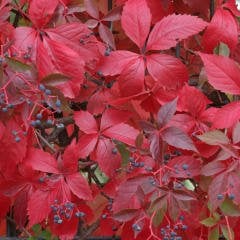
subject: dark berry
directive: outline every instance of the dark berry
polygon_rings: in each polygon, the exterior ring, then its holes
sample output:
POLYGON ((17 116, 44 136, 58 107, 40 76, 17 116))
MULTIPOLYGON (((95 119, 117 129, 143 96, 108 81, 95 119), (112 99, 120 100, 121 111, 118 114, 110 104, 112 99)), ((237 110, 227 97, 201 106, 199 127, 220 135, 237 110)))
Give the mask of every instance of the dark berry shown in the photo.
POLYGON ((36 127, 37 125, 35 121, 32 121, 31 124, 31 126, 36 127))
POLYGON ((234 200, 235 196, 234 194, 229 194, 229 198, 230 200, 234 200))
POLYGON ((183 221, 184 220, 184 216, 182 214, 179 218, 179 220, 183 221))
POLYGON ((144 165, 144 162, 139 162, 139 167, 144 167, 145 163, 144 165))
POLYGON ((141 227, 137 224, 135 222, 132 226, 132 229, 135 231, 141 231, 141 227))
POLYGON ((173 154, 177 156, 178 156, 182 155, 181 151, 177 150, 174 150, 173 154))
POLYGON ((22 139, 18 136, 16 137, 15 138, 15 142, 20 142, 21 140, 22 139))
POLYGON ((8 106, 7 107, 11 109, 15 107, 14 106, 13 104, 8 104, 8 106))
POLYGON ((183 164, 182 167, 183 170, 187 170, 189 167, 189 165, 187 164, 183 164))
POLYGON ((84 214, 86 213, 82 212, 79 211, 75 213, 75 216, 79 218, 80 217, 84 217, 86 215, 84 214))
POLYGON ((50 89, 45 89, 46 96, 47 95, 51 95, 52 93, 50 89))
POLYGON ((108 50, 106 50, 104 54, 106 56, 110 56, 110 51, 108 50))
POLYGON ((112 150, 112 154, 115 154, 113 155, 117 154, 118 150, 117 152, 117 148, 113 148, 112 150))
POLYGON ((44 91, 45 91, 45 86, 42 84, 39 85, 39 90, 44 91))
POLYGON ((35 122, 36 126, 40 126, 41 124, 41 122, 38 118, 35 122))
POLYGON ((187 225, 182 225, 182 230, 186 230, 188 228, 187 225))
POLYGON ((63 220, 61 219, 60 218, 57 222, 58 224, 62 224, 63 220))
POLYGON ((169 160, 171 156, 170 155, 169 153, 165 154, 164 155, 164 160, 167 161, 169 160))
POLYGON ((58 98, 57 101, 55 103, 56 107, 61 107, 61 102, 58 98))
POLYGON ((36 116, 37 119, 41 120, 42 118, 43 117, 41 113, 38 113, 36 116))
POLYGON ((218 194, 217 196, 217 200, 222 200, 224 198, 223 194, 218 194))
POLYGON ((47 125, 53 125, 53 121, 50 119, 49 118, 46 122, 47 125))

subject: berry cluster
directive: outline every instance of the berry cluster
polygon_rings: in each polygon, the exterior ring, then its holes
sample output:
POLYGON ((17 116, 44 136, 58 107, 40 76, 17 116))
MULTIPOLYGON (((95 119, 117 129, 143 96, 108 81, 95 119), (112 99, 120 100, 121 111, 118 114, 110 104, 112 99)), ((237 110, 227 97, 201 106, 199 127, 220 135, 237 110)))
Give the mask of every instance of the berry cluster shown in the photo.
POLYGON ((70 220, 73 216, 73 215, 78 218, 81 218, 85 216, 85 213, 81 211, 78 210, 76 204, 75 204, 71 202, 67 202, 63 204, 59 204, 57 199, 54 203, 55 204, 51 205, 51 209, 53 214, 53 221, 55 224, 59 224, 63 223, 64 220, 70 220))

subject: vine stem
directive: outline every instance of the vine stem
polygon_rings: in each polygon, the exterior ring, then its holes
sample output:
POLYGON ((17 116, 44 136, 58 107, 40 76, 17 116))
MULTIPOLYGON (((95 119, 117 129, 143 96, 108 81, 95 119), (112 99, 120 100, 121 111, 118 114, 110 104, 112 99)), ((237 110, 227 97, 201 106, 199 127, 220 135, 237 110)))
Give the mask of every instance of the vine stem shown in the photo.
POLYGON ((227 216, 225 216, 225 218, 227 225, 228 232, 229 238, 229 240, 234 240, 232 234, 230 226, 229 221, 227 216))

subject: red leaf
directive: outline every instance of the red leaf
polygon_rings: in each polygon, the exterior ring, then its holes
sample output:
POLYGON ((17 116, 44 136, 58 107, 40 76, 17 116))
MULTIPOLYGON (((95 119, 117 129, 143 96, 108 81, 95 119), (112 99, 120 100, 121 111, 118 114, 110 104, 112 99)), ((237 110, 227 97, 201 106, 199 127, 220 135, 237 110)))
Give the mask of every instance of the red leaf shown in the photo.
POLYGON ((130 117, 130 112, 119 110, 113 109, 107 108, 109 109, 106 109, 102 116, 101 121, 101 130, 103 130, 110 127, 127 121, 130 117))
POLYGON ((114 8, 105 15, 102 19, 102 21, 115 21, 120 20, 121 16, 121 12, 122 8, 120 7, 116 7, 114 8))
POLYGON ((204 64, 209 83, 216 89, 227 93, 234 94, 240 94, 240 71, 239 67, 236 63, 236 62, 228 58, 228 57, 212 55, 208 54, 199 53, 200 56, 204 64))
POLYGON ((139 131, 127 124, 122 123, 109 128, 103 132, 103 135, 113 139, 115 139, 122 142, 127 144, 131 146, 135 146, 135 141, 139 133, 139 131))
POLYGON ((0 141, 1 139, 2 138, 4 134, 5 128, 4 124, 1 122, 0 123, 0 141))
POLYGON ((139 178, 134 178, 121 183, 117 190, 117 194, 115 198, 115 200, 113 204, 113 209, 114 213, 120 212, 121 210, 130 209, 138 209, 141 207, 141 203, 143 199, 138 197, 138 194, 136 194, 138 191, 138 187, 142 188, 143 193, 146 194, 147 192, 151 192, 154 188, 151 184, 151 177, 137 177, 139 178), (146 185, 147 188, 146 191, 143 189, 143 185, 146 185))
POLYGON ((145 64, 143 59, 140 55, 139 57, 130 62, 121 73, 120 77, 118 79, 119 83, 119 87, 121 91, 121 92, 124 97, 129 96, 136 94, 137 94, 143 91, 144 84, 145 68, 145 64))
POLYGON ((201 174, 205 176, 211 176, 221 172, 226 169, 226 168, 225 164, 221 161, 214 161, 209 163, 204 166, 203 167, 201 170, 201 174))
POLYGON ((44 191, 38 190, 31 194, 29 201, 28 199, 28 208, 29 222, 29 226, 32 226, 39 223, 45 219, 51 211, 51 203, 53 203, 55 199, 55 195, 50 193, 50 191, 44 191))
POLYGON ((175 89, 183 86, 184 83, 188 81, 188 72, 186 66, 178 59, 169 55, 161 54, 152 54, 148 56, 147 57, 147 68, 149 72, 149 73, 160 85, 165 87, 169 89, 175 89))
POLYGON ((9 210, 10 205, 11 203, 10 199, 4 196, 5 195, 0 195, 0 206, 1 204, 0 213, 0 218, 4 218, 9 210))
POLYGON ((157 161, 161 161, 162 159, 161 160, 162 152, 162 146, 163 144, 159 136, 159 133, 158 132, 153 134, 152 135, 150 139, 150 152, 151 154, 153 159, 157 161))
POLYGON ((59 173, 57 162, 55 158, 50 154, 39 149, 35 148, 32 148, 28 150, 28 153, 26 159, 26 163, 36 170, 49 173, 59 173))
POLYGON ((230 197, 231 193, 234 197, 233 202, 237 204, 239 204, 240 202, 240 190, 239 192, 240 186, 240 178, 238 173, 236 172, 231 172, 228 177, 228 187, 229 191, 228 194, 230 197))
POLYGON ((177 105, 177 98, 174 99, 174 100, 163 105, 160 109, 157 114, 157 121, 160 128, 161 128, 167 124, 173 116, 175 114, 177 105))
POLYGON ((99 69, 104 75, 108 75, 113 76, 119 74, 128 66, 129 66, 130 62, 135 61, 136 61, 139 59, 139 55, 135 53, 128 51, 120 50, 122 51, 115 51, 111 52, 110 56, 105 57, 101 63, 99 69), (112 67, 114 64, 114 68, 112 67))
POLYGON ((175 147, 188 150, 197 151, 190 137, 184 132, 180 129, 175 127, 168 127, 160 132, 161 136, 163 139, 165 141, 170 145, 175 147))
POLYGON ((186 85, 181 89, 179 96, 178 105, 178 106, 181 110, 182 111, 189 112, 192 116, 196 117, 200 117, 201 113, 208 107, 206 106, 212 102, 200 91, 194 87, 193 87, 186 85))
POLYGON ((96 5, 95 1, 91 0, 84 0, 84 4, 87 12, 90 16, 94 18, 99 19, 99 11, 96 5))
POLYGON ((215 113, 213 120, 213 127, 216 128, 220 128, 218 129, 233 127, 237 122, 240 118, 240 102, 233 102, 224 106, 215 113))
POLYGON ((57 71, 73 78, 69 81, 68 82, 61 85, 61 89, 66 97, 68 97, 72 98, 78 95, 80 89, 80 85, 83 81, 83 77, 84 69, 83 70, 84 63, 82 57, 79 56, 78 53, 73 50, 67 46, 59 42, 48 39, 47 42, 49 48, 50 54, 54 59, 54 64, 56 68, 57 71))
POLYGON ((149 36, 148 42, 147 45, 147 50, 165 50, 175 46, 178 43, 176 42, 187 38, 192 35, 196 34, 204 29, 207 25, 208 24, 201 19, 195 16, 185 15, 177 15, 173 14, 166 17, 165 17, 155 25, 149 36))
POLYGON ((79 158, 84 158, 88 156, 94 149, 98 140, 98 134, 96 133, 92 133, 94 134, 89 134, 81 136, 78 142, 79 150, 78 154, 79 158))
POLYGON ((129 0, 125 5, 123 9, 121 21, 122 25, 122 27, 129 38, 135 43, 136 43, 139 48, 143 47, 149 32, 151 23, 151 15, 150 11, 146 2, 146 0, 129 0))
POLYGON ((171 177, 178 178, 189 178, 200 175, 200 172, 201 164, 199 159, 195 159, 194 157, 190 156, 180 156, 172 159, 168 165, 168 167, 172 168, 173 169, 170 173, 171 177))
POLYGON ((95 158, 97 158, 92 160, 96 160, 99 164, 100 169, 108 176, 111 177, 115 174, 116 169, 120 168, 121 162, 121 158, 119 154, 117 153, 113 153, 113 150, 115 147, 111 140, 107 139, 103 138, 105 139, 100 139, 96 148, 95 157, 95 158))
POLYGON ((52 1, 44 0, 32 0, 29 9, 29 15, 32 21, 35 25, 36 27, 40 28, 46 25, 50 20, 58 4, 58 0, 50 0, 52 1))
POLYGON ((98 31, 100 36, 102 40, 110 46, 111 46, 112 49, 116 49, 115 43, 114 41, 114 37, 111 31, 108 27, 101 23, 99 25, 98 31))
POLYGON ((79 147, 76 143, 74 139, 71 144, 67 146, 62 157, 63 158, 63 162, 62 171, 66 173, 66 172, 71 173, 76 172, 78 169, 78 165, 79 153, 78 155, 79 150, 78 147, 79 147))
POLYGON ((203 36, 202 43, 204 47, 207 52, 211 53, 216 46, 221 42, 222 42, 228 45, 228 46, 232 51, 237 46, 238 40, 238 28, 236 20, 234 18, 230 12, 224 9, 220 8, 218 8, 215 12, 210 24, 208 26, 203 36))
POLYGON ((92 114, 86 111, 77 111, 79 112, 74 112, 74 119, 76 124, 80 129, 82 131, 87 134, 90 134, 98 132, 98 129, 96 121, 92 114))
POLYGON ((234 127, 232 134, 233 144, 236 144, 240 142, 240 122, 237 122, 235 126, 234 127))
POLYGON ((221 194, 224 196, 225 196, 225 194, 227 186, 227 175, 226 173, 222 173, 215 177, 209 186, 208 192, 209 196, 209 198, 211 205, 214 211, 218 206, 220 206, 223 201, 224 201, 224 197, 223 198, 218 200, 218 195, 221 194))
POLYGON ((90 200, 92 199, 92 194, 89 186, 87 181, 86 180, 80 173, 76 172, 75 174, 67 175, 66 176, 66 180, 68 185, 70 189, 79 199, 90 200))

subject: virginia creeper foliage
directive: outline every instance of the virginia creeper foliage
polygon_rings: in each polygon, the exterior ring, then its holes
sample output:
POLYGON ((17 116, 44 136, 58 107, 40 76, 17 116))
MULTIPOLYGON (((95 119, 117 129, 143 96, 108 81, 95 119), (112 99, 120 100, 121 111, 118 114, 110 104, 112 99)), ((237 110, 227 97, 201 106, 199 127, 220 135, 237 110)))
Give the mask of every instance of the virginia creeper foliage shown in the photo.
MULTIPOLYGON (((171 1, 147 0, 84 0, 0 0, 0 196, 0 225, 10 221, 15 223, 19 237, 35 239, 40 236, 50 239, 72 239, 77 235, 81 240, 91 236, 118 236, 123 240, 177 240, 188 239, 197 240, 240 239, 240 163, 240 80, 239 21, 240 13, 234 1, 186 0, 171 1)), ((1 235, 5 235, 5 231, 1 229, 1 235)))

